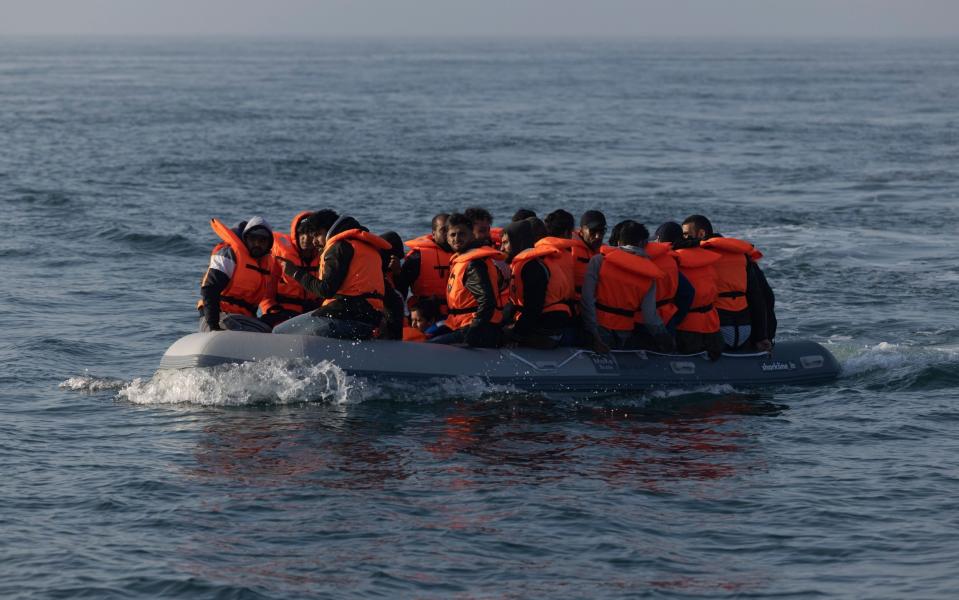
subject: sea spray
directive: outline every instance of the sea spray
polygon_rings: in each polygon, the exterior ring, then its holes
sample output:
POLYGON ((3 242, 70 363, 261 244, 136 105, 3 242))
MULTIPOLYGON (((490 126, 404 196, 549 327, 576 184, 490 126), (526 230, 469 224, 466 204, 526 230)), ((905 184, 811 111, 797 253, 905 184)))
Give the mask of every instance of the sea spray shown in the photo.
POLYGON ((343 404, 361 401, 374 390, 365 381, 350 376, 333 364, 327 361, 316 364, 301 362, 286 362, 271 359, 262 361, 227 365, 209 368, 158 371, 153 377, 146 379, 137 378, 118 391, 118 399, 140 404, 177 404, 184 403, 213 406, 242 406, 254 404, 289 404, 307 402, 324 402, 343 404))

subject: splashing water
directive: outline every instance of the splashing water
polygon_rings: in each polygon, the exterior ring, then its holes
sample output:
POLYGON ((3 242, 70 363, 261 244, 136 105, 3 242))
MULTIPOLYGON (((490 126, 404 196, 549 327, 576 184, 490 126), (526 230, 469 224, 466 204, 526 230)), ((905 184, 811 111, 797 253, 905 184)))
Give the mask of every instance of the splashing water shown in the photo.
POLYGON ((349 376, 341 369, 327 361, 316 364, 297 362, 290 363, 271 359, 258 362, 234 364, 205 369, 188 369, 173 371, 160 371, 148 379, 136 378, 118 392, 118 399, 140 404, 177 404, 184 403, 214 406, 240 406, 263 403, 286 404, 317 401, 344 404, 360 401, 374 393, 375 389, 363 380, 349 376))

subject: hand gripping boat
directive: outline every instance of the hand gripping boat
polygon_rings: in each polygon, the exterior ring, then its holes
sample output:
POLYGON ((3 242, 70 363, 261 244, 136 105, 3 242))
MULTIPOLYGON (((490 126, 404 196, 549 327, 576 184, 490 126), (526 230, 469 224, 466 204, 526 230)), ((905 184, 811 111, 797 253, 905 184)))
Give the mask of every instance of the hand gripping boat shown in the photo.
POLYGON ((672 355, 641 351, 615 351, 609 354, 600 354, 577 348, 542 350, 523 348, 484 349, 383 340, 357 342, 310 336, 223 331, 187 335, 173 344, 161 358, 160 369, 180 369, 273 359, 285 360, 330 361, 350 375, 376 379, 424 381, 434 378, 479 377, 489 382, 532 391, 588 391, 611 392, 653 388, 697 386, 715 384, 752 387, 818 383, 836 379, 841 367, 831 353, 819 344, 808 341, 788 341, 777 343, 772 353, 726 354, 713 363, 704 354, 672 355))

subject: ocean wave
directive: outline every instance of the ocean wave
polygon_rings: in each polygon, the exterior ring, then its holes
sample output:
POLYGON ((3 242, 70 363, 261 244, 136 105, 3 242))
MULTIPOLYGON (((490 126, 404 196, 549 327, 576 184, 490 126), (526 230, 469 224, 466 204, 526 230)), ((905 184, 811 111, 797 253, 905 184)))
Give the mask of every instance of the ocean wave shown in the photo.
POLYGON ((129 249, 141 252, 180 256, 201 256, 205 254, 207 249, 188 237, 180 234, 167 234, 134 232, 118 226, 110 226, 97 232, 98 236, 104 239, 120 243, 129 249))
POLYGON ((877 344, 853 349, 837 348, 835 352, 842 366, 842 379, 863 379, 868 389, 925 390, 953 387, 959 384, 959 349, 947 347, 924 347, 886 342, 881 342, 877 344))

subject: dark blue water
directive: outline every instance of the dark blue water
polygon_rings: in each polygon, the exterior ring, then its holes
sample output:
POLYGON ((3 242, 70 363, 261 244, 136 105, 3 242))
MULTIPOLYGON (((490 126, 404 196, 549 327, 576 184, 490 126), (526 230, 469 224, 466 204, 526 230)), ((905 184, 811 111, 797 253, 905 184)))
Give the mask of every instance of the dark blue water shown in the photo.
POLYGON ((0 205, 5 223, 0 241, 0 457, 0 597, 11 598, 639 597, 952 598, 959 587, 959 318, 955 296, 959 269, 959 42, 653 42, 121 40, 0 39, 0 205), (633 216, 650 225, 702 211, 721 231, 750 239, 765 251, 766 273, 777 292, 782 337, 826 343, 845 366, 839 382, 815 388, 666 390, 610 399, 533 397, 466 378, 418 389, 351 379, 331 365, 266 364, 152 377, 164 348, 196 326, 194 304, 213 238, 208 217, 237 221, 259 212, 283 229, 298 210, 329 207, 352 213, 375 231, 425 232, 433 212, 473 204, 487 205, 501 223, 520 205, 538 210, 601 208, 614 221, 633 216))

